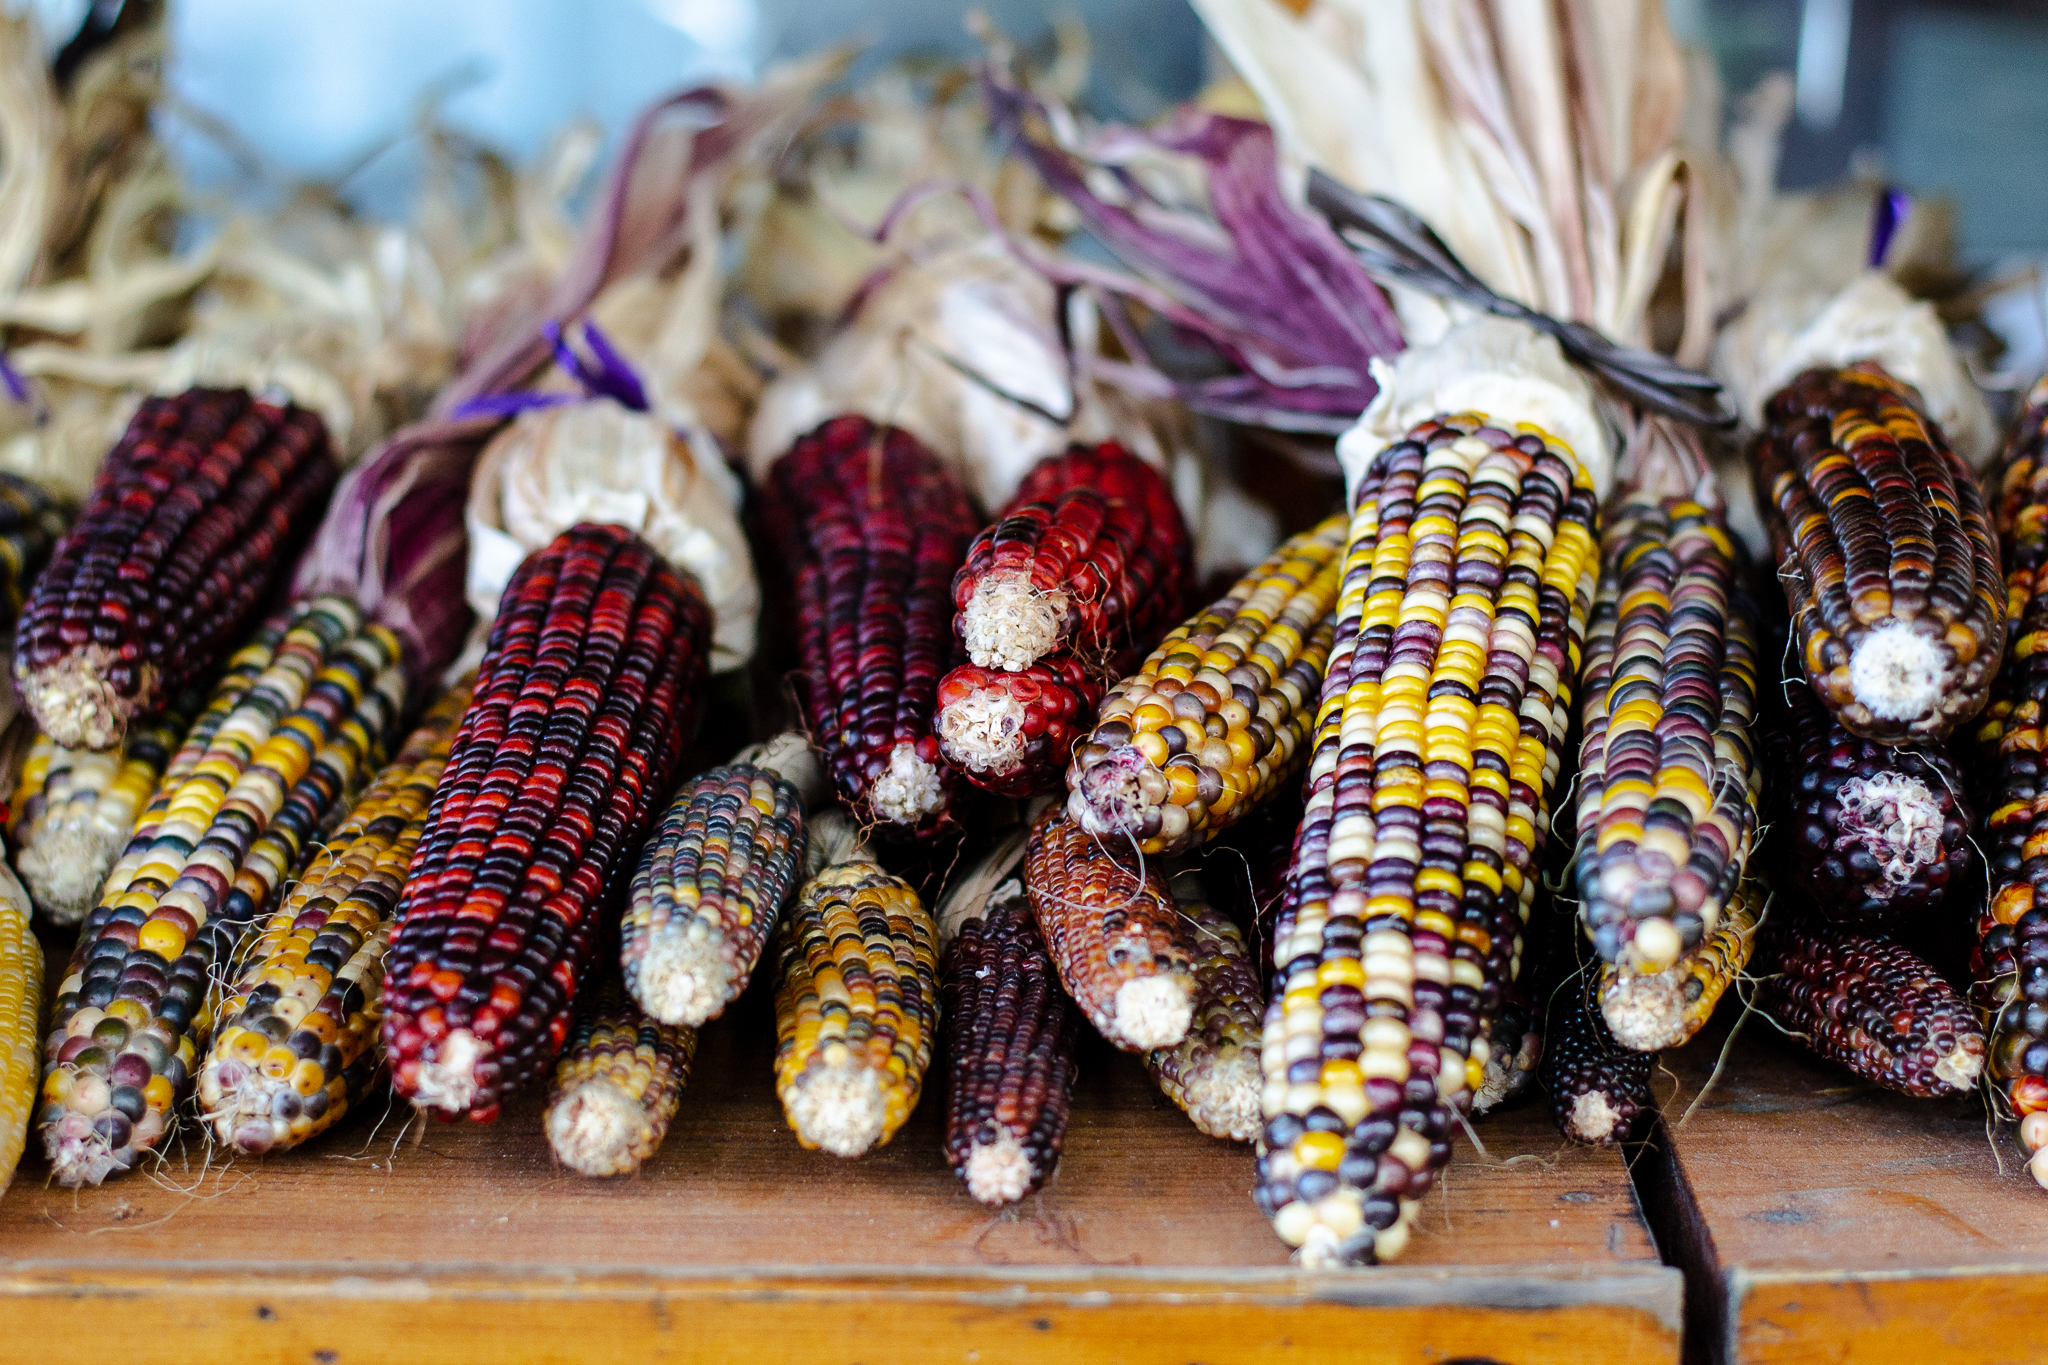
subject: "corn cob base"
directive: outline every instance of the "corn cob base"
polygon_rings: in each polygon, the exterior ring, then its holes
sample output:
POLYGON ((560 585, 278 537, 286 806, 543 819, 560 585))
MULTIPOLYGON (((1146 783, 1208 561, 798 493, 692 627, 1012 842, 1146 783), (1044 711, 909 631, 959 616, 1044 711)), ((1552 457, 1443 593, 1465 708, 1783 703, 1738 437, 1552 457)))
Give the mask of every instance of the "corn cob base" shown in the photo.
POLYGON ((1926 1099, 1963 1092, 1974 1087, 1986 1064, 1986 1039, 1968 1006, 1929 965, 1898 943, 1805 925, 1785 925, 1771 932, 1768 954, 1771 969, 1759 986, 1758 1003, 1784 1030, 1802 1038, 1815 1052, 1884 1087, 1926 1099))
POLYGON ((647 1017, 621 995, 609 991, 583 1020, 555 1069, 544 1125, 554 1156, 566 1168, 594 1178, 631 1174, 657 1151, 679 1106, 698 1042, 695 1028, 663 1025, 647 1017))
POLYGON ((1598 1010, 1577 994, 1561 1007, 1567 1011, 1544 1063, 1544 1077, 1551 1093, 1553 1114, 1560 1133, 1568 1139, 1590 1145, 1609 1145, 1626 1139, 1641 1115, 1655 1108, 1651 1084, 1656 1058, 1651 1054, 1624 1049, 1610 1035, 1598 1010))
POLYGON ((1238 926, 1199 896, 1180 895, 1177 888, 1175 903, 1185 922, 1193 949, 1196 1001, 1189 1034, 1178 1046, 1148 1052, 1145 1062, 1164 1094, 1178 1105, 1204 1135, 1242 1142, 1256 1141, 1261 1126, 1260 1097, 1263 1082, 1260 1048, 1264 999, 1257 982, 1252 954, 1238 926))
POLYGON ((1019 797, 1056 792, 1082 726, 1091 721, 1105 689, 1105 680, 1074 654, 1062 652, 1037 660, 1017 672, 999 672, 968 664, 952 671, 940 684, 934 725, 943 755, 975 785, 1002 796, 1019 797))
POLYGON ((1682 1046, 1704 1026, 1729 986, 1747 967, 1753 954, 1760 914, 1768 893, 1759 879, 1747 878, 1724 913, 1713 936, 1699 952, 1659 972, 1643 974, 1617 969, 1611 963, 1601 969, 1600 1010, 1614 1040, 1627 1049, 1646 1052, 1682 1046))

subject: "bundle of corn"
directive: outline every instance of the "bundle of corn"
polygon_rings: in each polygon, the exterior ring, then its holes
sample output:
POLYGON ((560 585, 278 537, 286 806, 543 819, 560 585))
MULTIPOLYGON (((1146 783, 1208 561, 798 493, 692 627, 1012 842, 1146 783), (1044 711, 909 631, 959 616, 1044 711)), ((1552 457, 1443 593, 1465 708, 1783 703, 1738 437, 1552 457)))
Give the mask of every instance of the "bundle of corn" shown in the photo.
POLYGON ((1195 987, 1192 1018, 1188 1036, 1175 1046, 1148 1051, 1145 1063, 1162 1090, 1206 1135, 1243 1142, 1254 1142, 1259 1133, 1261 1019, 1264 1003, 1252 954, 1241 929, 1211 904, 1193 874, 1185 872, 1171 879, 1175 908, 1184 921, 1195 987))
POLYGON ((567 1169, 592 1177, 632 1174, 657 1151, 677 1110, 696 1050, 696 1029, 660 1023, 644 1014, 614 982, 608 982, 583 1009, 552 1076, 544 1125, 554 1157, 567 1169))
POLYGON ((0 1195, 8 1188, 25 1149, 31 1117, 36 1108, 44 962, 41 948, 31 928, 29 899, 9 871, 0 862, 0 1195))
POLYGON ((1700 949, 1658 972, 1638 973, 1604 963, 1600 971, 1599 1004, 1607 1029, 1621 1046, 1646 1053, 1682 1045, 1702 1028, 1731 983, 1749 967, 1768 890, 1760 876, 1745 877, 1720 917, 1714 933, 1700 949))

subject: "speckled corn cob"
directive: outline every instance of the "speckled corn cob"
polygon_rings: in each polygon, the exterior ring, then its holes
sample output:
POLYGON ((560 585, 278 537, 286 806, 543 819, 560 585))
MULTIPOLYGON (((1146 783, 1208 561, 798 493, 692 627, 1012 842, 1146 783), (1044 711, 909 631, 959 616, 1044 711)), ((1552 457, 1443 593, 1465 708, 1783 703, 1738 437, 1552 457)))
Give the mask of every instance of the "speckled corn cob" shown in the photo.
POLYGON ((79 517, 54 547, 48 567, 36 580, 20 621, 14 665, 24 703, 55 742, 70 747, 116 749, 131 722, 155 714, 187 688, 205 685, 245 635, 313 529, 337 478, 337 467, 321 420, 308 410, 256 401, 245 392, 195 389, 175 397, 146 399, 104 465, 79 517))
POLYGON ((1076 741, 1093 722, 1108 681, 1103 672, 1068 650, 1042 656, 1019 671, 1007 672, 967 664, 950 671, 938 687, 935 726, 943 756, 973 784, 998 795, 1018 797, 1059 792, 1076 741))
POLYGON ((29 898, 4 864, 0 862, 0 1194, 5 1194, 25 1149, 31 1115, 36 1107, 43 977, 43 954, 31 926, 29 898))
POLYGON ((1774 877, 1826 919, 1876 931, 1910 918, 1926 919, 1944 903, 1951 887, 1968 888, 1976 879, 1968 873, 1973 812, 1965 797, 1963 775, 1938 745, 1889 746, 1858 738, 1838 723, 1804 684, 1794 680, 1783 688, 1789 704, 1773 784, 1774 877))
POLYGON ((1575 866, 1582 919, 1599 957, 1631 971, 1658 972, 1711 936, 1749 858, 1761 785, 1751 729, 1755 714, 1758 647, 1752 608, 1736 587, 1735 549, 1719 514, 1688 498, 1624 502, 1603 532, 1602 572, 1587 632, 1575 866))
POLYGON ((1255 962, 1242 931, 1183 876, 1173 880, 1174 899, 1192 952, 1195 992, 1193 1018, 1188 1036, 1176 1046, 1148 1051, 1145 1063, 1164 1094, 1187 1113, 1198 1129, 1209 1136, 1244 1142, 1255 1141, 1260 1129, 1259 1097, 1261 1084, 1259 1055, 1264 997, 1256 977, 1255 962))
POLYGON ((1730 984, 1748 967, 1754 948, 1758 923, 1769 892, 1760 877, 1746 877, 1723 913, 1712 937, 1700 949, 1660 972, 1641 974, 1620 970, 1608 963, 1601 968, 1599 993, 1601 1013, 1617 1044, 1643 1053, 1683 1045, 1704 1026, 1730 984))
POLYGON ((1854 735, 1885 743, 1940 740, 1982 710, 2005 644, 2006 594, 2001 586, 1999 549, 1976 479, 1917 408, 1909 391, 1873 364, 1807 371, 1772 398, 1753 452, 1758 498, 1770 534, 1804 672, 1821 700, 1854 735))
POLYGON ((806 728, 839 792, 860 817, 899 834, 928 838, 958 824, 959 776, 943 763, 932 727, 938 681, 962 656, 952 628, 951 583, 978 525, 965 494, 936 458, 905 430, 876 427, 863 417, 843 416, 824 423, 774 464, 764 494, 764 517, 794 575, 800 668, 794 680, 806 728))
POLYGON ((1757 1003, 1783 1030, 1801 1038, 1813 1051, 1886 1088, 1926 1099, 1967 1091, 1974 1086, 1985 1065, 1986 1039, 1969 1007, 1932 967, 1898 943, 1805 922, 1778 923, 1766 932, 1757 1003))
POLYGON ((698 1026, 719 1015, 746 987, 784 905, 800 880, 806 849, 805 804, 824 797, 823 779, 802 736, 791 734, 692 779, 677 795, 643 849, 622 924, 621 959, 626 989, 640 1006, 662 1024, 698 1026))
POLYGON ((400 902, 384 987, 384 1038, 396 1093, 420 1107, 488 1122, 505 1096, 546 1069, 568 1038, 577 987, 596 949, 601 920, 624 901, 645 834, 675 776, 708 676, 709 613, 695 580, 677 572, 635 534, 619 526, 583 523, 527 558, 509 583, 400 902))
POLYGON ((19 615, 32 582, 47 563, 57 539, 63 535, 68 520, 59 506, 34 483, 12 474, 0 473, 0 628, 13 623, 19 615))
POLYGON ((589 1177, 632 1174, 657 1151, 677 1110, 696 1049, 698 1032, 692 1027, 663 1025, 647 1016, 619 988, 609 986, 581 1016, 554 1072, 544 1124, 554 1156, 564 1167, 589 1177))
POLYGON ((467 679, 436 702, 392 762, 377 775, 259 931, 243 959, 197 1082, 200 1110, 223 1146, 253 1155, 290 1149, 325 1131, 360 1104, 382 1071, 376 1041, 382 1020, 381 991, 394 911, 470 691, 467 679))
POLYGON ((1141 876, 1111 855, 1103 840, 1087 834, 1055 809, 1047 812, 1033 828, 1025 864, 1025 879, 1035 917, 1063 985, 1093 1026, 1120 1049, 1136 1052, 1178 1045, 1191 1031, 1196 987, 1190 943, 1171 896, 1155 868, 1141 876))
POLYGON ((975 539, 953 584, 957 629, 973 664, 988 671, 1019 671, 1063 647, 1095 665, 1136 643, 1141 649, 1181 613, 1181 598, 1192 579, 1191 540, 1165 478, 1139 458, 1111 442, 1092 447, 1077 445, 1034 466, 995 522, 975 539))
POLYGON ((1554 1118, 1560 1134, 1573 1141, 1593 1145, 1615 1144, 1627 1138, 1640 1114, 1655 1108, 1651 1083, 1656 1059, 1654 1054, 1623 1049, 1610 1034, 1599 1009, 1592 1006, 1582 990, 1570 990, 1556 1007, 1561 1015, 1552 1031, 1543 1064, 1544 1081, 1550 1092, 1554 1118))
POLYGON ((1509 431, 1471 414, 1425 422, 1372 458, 1358 489, 1339 603, 1337 640, 1317 711, 1307 804, 1274 934, 1274 983, 1263 1030, 1265 1144, 1255 1198, 1307 1266, 1386 1260, 1404 1247, 1415 1208, 1449 1154, 1452 1122, 1484 1079, 1489 1029, 1516 969, 1521 936, 1533 899, 1595 581, 1596 495, 1575 455, 1533 430, 1509 431))
POLYGON ((207 750, 170 794, 151 836, 136 839, 112 869, 98 906, 87 916, 53 1012, 38 1124, 57 1179, 67 1186, 98 1182, 158 1145, 211 1034, 223 976, 246 935, 386 750, 404 698, 398 641, 346 599, 323 596, 296 604, 266 625, 232 662, 233 670, 258 669, 260 674, 218 724, 207 750))
POLYGON ((1136 673, 1110 688, 1094 730, 1076 746, 1067 777, 1069 815, 1086 833, 1135 844, 1147 855, 1191 850, 1248 813, 1298 773, 1335 627, 1332 613, 1341 573, 1346 519, 1339 515, 1294 538, 1236 585, 1230 594, 1169 634, 1136 673))
POLYGON ((933 1049, 939 1016, 937 927, 912 888, 859 854, 826 868, 806 883, 777 930, 776 1085, 787 1118, 803 1147, 854 1158, 888 1141, 915 1108, 933 1049))

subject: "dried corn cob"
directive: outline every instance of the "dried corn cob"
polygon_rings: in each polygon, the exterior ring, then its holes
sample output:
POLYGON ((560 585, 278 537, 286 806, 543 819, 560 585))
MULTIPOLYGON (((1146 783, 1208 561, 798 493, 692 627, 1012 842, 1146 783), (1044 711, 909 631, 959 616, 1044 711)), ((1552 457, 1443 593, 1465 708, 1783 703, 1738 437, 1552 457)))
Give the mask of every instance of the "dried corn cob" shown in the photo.
POLYGON ((14 474, 0 473, 0 626, 11 625, 19 615, 31 585, 49 559, 57 539, 63 535, 68 521, 62 510, 35 484, 14 474))
POLYGON ((1005 672, 968 664, 954 669, 940 682, 934 726, 944 758, 977 786, 1003 796, 1020 797, 1059 791, 1076 740, 1093 721, 1108 681, 1102 672, 1072 652, 1063 650, 1042 656, 1019 671, 1005 672))
POLYGON ((1141 649, 1181 613, 1181 599, 1192 579, 1191 540, 1165 478, 1113 441, 1091 447, 1076 445, 1033 466, 995 522, 975 539, 952 585, 957 629, 973 664, 989 671, 1018 671, 1064 647, 1093 665, 1135 644, 1141 649))
POLYGON ((1265 1145, 1255 1197, 1306 1265, 1387 1259, 1405 1245, 1413 1211, 1449 1154, 1452 1119, 1484 1079, 1488 1031, 1510 980, 1533 897, 1595 580, 1596 494, 1572 451, 1527 428, 1511 432, 1470 414, 1424 422, 1374 456, 1360 480, 1338 607, 1337 643, 1321 694, 1305 813, 1274 935, 1274 978, 1263 1042, 1265 1145))
POLYGON ((1967 1091, 1974 1086, 1985 1065, 1986 1039, 1969 1007, 1933 968, 1903 946, 1886 939, 1845 933, 1832 928, 1795 922, 1776 925, 1765 934, 1764 971, 1756 1003, 1785 1031, 1802 1038, 1813 1051, 1884 1087, 1925 1099, 1967 1091))
POLYGON ((1558 1007, 1564 1014, 1552 1031, 1543 1066, 1544 1081, 1551 1094, 1554 1118, 1560 1133, 1572 1141, 1595 1145, 1615 1144, 1627 1138, 1640 1115, 1655 1108, 1651 1084, 1656 1059, 1654 1054, 1622 1048, 1612 1037, 1601 1014, 1580 991, 1570 991, 1558 1007))
POLYGON ((1795 680, 1786 686, 1789 710, 1779 752, 1785 765, 1774 784, 1775 876, 1827 919, 1876 930, 1934 911, 1945 901, 1951 886, 1967 886, 1972 815, 1958 768, 1937 745, 1888 746, 1857 738, 1828 713, 1804 684, 1795 680))
POLYGON ((487 1121, 507 1094, 542 1071, 561 1050, 572 1022, 572 1003, 605 911, 629 889, 635 857, 690 735, 707 675, 708 614, 699 590, 625 528, 581 523, 524 562, 508 587, 401 898, 384 986, 384 1037, 397 1093, 421 1107, 487 1121))
POLYGON ((1805 674, 1822 702, 1852 734, 1883 743, 1940 740, 1982 710, 2004 647, 2006 596, 2000 582, 1998 546, 1975 477, 1916 408, 1912 392, 1875 366, 1809 370, 1771 398, 1754 454, 1758 500, 1769 530, 1805 674))
MULTIPOLYGON (((106 874, 133 834, 141 811, 161 783, 172 756, 180 751, 207 696, 196 688, 182 695, 162 716, 131 727, 120 751, 60 749, 45 734, 37 737, 16 798, 14 838, 18 867, 39 912, 54 925, 79 923, 96 902, 106 874)), ((194 763, 212 737, 210 730, 188 754, 194 763)))
POLYGON ((1646 1052, 1683 1045, 1705 1025, 1730 983, 1748 967, 1754 948, 1757 929, 1769 892, 1760 877, 1746 876, 1719 921, 1714 934, 1701 949, 1657 973, 1637 974, 1606 964, 1600 974, 1600 1010, 1615 1041, 1625 1048, 1646 1052))
POLYGON ((381 1069, 375 1042, 382 1019, 381 990, 396 904, 470 691, 466 680, 437 701, 391 763, 378 774, 260 929, 240 966, 197 1083, 200 1109, 222 1145, 251 1154, 290 1149, 323 1132, 360 1104, 381 1069))
POLYGON ((1201 1133, 1246 1143, 1259 1136, 1261 1075, 1259 1057, 1264 996, 1257 981, 1254 960, 1241 929, 1211 905, 1186 873, 1173 879, 1174 900, 1192 949, 1195 996, 1190 1034, 1176 1046, 1147 1052, 1146 1063, 1163 1093, 1185 1111, 1201 1133))
POLYGON ((1133 841, 1146 854, 1188 851, 1244 816, 1294 776, 1305 757, 1314 701, 1331 647, 1346 521, 1340 514, 1289 541, 1215 604, 1169 634, 1138 671, 1110 689, 1093 732, 1076 746, 1068 775, 1068 815, 1088 834, 1133 841))
POLYGON ((98 905, 85 919, 47 1034, 41 1132, 58 1180, 67 1186, 98 1182, 156 1146, 211 1034, 223 974, 246 934, 384 754, 404 698, 397 639, 344 598, 325 597, 295 604, 266 624, 230 664, 233 672, 260 671, 216 726, 212 741, 184 779, 160 789, 161 813, 148 837, 139 834, 111 871, 98 905))
POLYGON ((1500 1009, 1489 1031, 1487 1055, 1480 1083, 1474 1092, 1471 1108, 1473 1116, 1487 1114, 1524 1096, 1538 1075, 1543 1053, 1543 1035, 1539 1023, 1536 1001, 1518 983, 1504 994, 1500 1009))
POLYGON ((206 684, 246 633, 318 520, 338 473, 324 427, 313 412, 256 401, 243 391, 192 390, 174 398, 147 398, 111 453, 77 521, 55 546, 48 569, 37 578, 20 623, 14 666, 24 702, 53 741, 69 747, 118 748, 131 721, 154 715, 185 689, 206 684))
POLYGON ((42 952, 31 926, 29 896, 0 861, 0 1194, 6 1193, 25 1148, 30 1118, 36 1106, 44 962, 42 952))
POLYGON ((955 824, 958 776, 943 763, 932 727, 938 681, 958 660, 948 588, 977 526, 964 493, 933 455, 908 433, 849 415, 830 420, 802 439, 771 468, 764 513, 794 571, 801 668, 795 681, 805 723, 839 792, 864 820, 873 819, 899 833, 929 836, 955 824))
POLYGON ((1102 840, 1086 834, 1056 809, 1047 812, 1033 827, 1025 867, 1025 879, 1036 920, 1065 988, 1097 1030, 1120 1049, 1136 1052, 1176 1046, 1187 1037, 1192 1024, 1196 985, 1190 944, 1172 899, 1156 869, 1139 875, 1110 855, 1102 840))
POLYGON ((939 1021, 937 927, 909 884, 890 876, 857 848, 848 859, 825 868, 807 882, 778 928, 776 1087, 789 1123, 803 1146, 853 1158, 889 1141, 917 1104, 939 1021))
POLYGON ((555 1068, 544 1123, 552 1151, 562 1165, 581 1174, 597 1177, 632 1174, 657 1151, 677 1110, 696 1049, 698 1032, 692 1027, 664 1025, 648 1017, 617 986, 608 986, 580 1016, 576 1029, 555 1068))
POLYGON ((1576 867, 1581 915, 1598 957, 1633 971, 1658 972, 1711 936, 1744 871, 1756 826, 1761 781, 1751 731, 1756 708, 1757 640, 1752 608, 1735 585, 1735 549, 1719 514, 1688 498, 1625 501, 1603 532, 1601 577, 1587 631, 1576 867))
POLYGON ((662 1024, 699 1026, 722 1013, 747 985, 785 902, 800 880, 806 849, 805 806, 824 797, 824 782, 812 752, 801 736, 786 734, 690 781, 676 796, 642 852, 622 926, 621 959, 626 989, 640 1006, 662 1024))

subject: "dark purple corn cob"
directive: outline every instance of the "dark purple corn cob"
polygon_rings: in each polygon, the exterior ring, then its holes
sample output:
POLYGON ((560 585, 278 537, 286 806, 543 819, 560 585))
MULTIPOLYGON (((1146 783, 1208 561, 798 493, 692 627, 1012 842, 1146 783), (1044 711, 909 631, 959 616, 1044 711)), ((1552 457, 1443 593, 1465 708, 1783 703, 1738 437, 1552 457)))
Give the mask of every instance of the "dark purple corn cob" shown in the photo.
POLYGON ((965 494, 939 461, 909 433, 852 415, 831 419, 797 442, 771 469, 764 513, 794 576, 800 665, 795 684, 806 727, 840 793, 860 817, 897 833, 927 838, 957 824, 959 776, 943 762, 933 723, 939 679, 962 658, 952 627, 951 584, 978 526, 965 494))
POLYGON ((175 397, 146 399, 103 467, 90 497, 30 593, 18 632, 15 669, 22 696, 41 728, 63 747, 105 749, 119 745, 131 721, 152 715, 187 688, 207 682, 252 627, 277 585, 288 579, 299 548, 314 528, 337 478, 337 468, 323 424, 311 411, 257 401, 244 391, 194 389, 175 397))
POLYGON ((1618 1143, 1627 1137, 1640 1114, 1655 1107, 1651 1084, 1656 1054, 1626 1050, 1612 1036, 1599 1009, 1581 988, 1562 990, 1542 1061, 1542 1077, 1551 1097, 1555 1121, 1561 1134, 1572 1141, 1597 1145, 1618 1143))
POLYGON ((424 1108, 486 1122, 506 1095, 545 1068, 562 1048, 573 1019, 572 1004, 607 908, 620 903, 634 873, 634 857, 674 779, 707 680, 709 613, 698 585, 624 528, 581 523, 526 560, 508 586, 401 899, 385 981, 385 1036, 396 1092, 424 1108))

